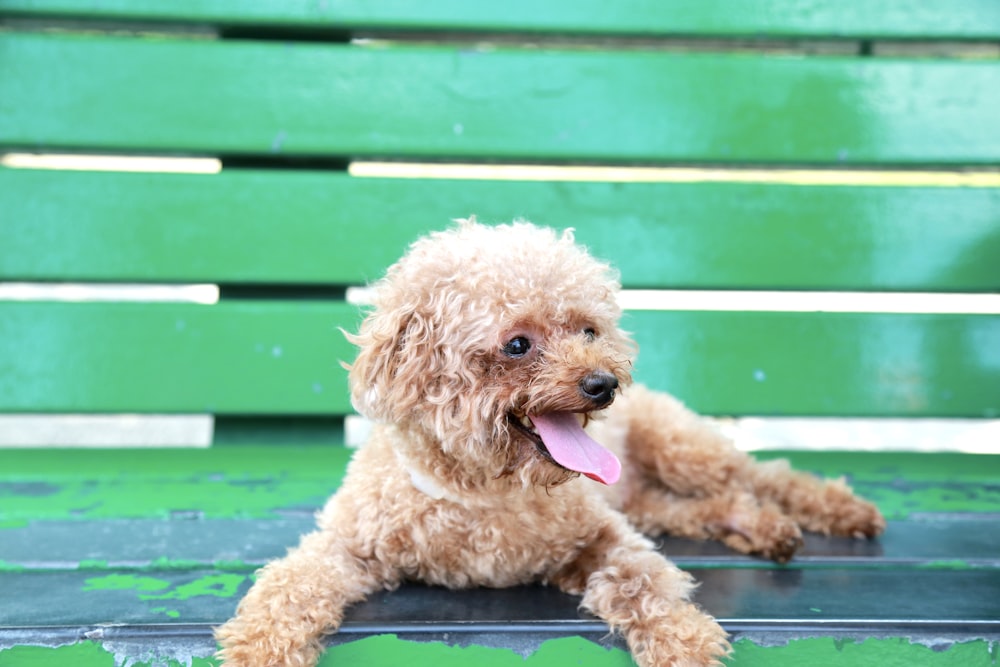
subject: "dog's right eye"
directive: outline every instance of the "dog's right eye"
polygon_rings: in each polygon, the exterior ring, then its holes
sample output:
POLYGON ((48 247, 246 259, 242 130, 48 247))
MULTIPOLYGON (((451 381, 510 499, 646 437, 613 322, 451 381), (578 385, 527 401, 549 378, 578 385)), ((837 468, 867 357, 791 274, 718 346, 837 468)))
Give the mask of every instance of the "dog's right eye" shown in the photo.
POLYGON ((531 348, 531 343, 525 336, 519 336, 510 340, 503 346, 502 350, 505 355, 512 358, 519 358, 525 356, 531 348))

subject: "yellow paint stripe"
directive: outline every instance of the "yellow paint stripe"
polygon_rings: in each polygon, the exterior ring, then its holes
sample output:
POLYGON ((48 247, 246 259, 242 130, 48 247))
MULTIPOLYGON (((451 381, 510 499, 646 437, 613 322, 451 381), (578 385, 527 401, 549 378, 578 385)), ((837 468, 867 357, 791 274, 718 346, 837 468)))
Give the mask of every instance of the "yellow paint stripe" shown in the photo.
MULTIPOLYGON (((829 312, 852 313, 939 314, 973 314, 1000 315, 1000 294, 851 292, 811 291, 707 290, 626 290, 619 292, 618 303, 625 310, 751 312, 829 312)), ((374 302, 374 290, 369 287, 348 287, 346 295, 347 301, 355 305, 368 306, 374 302)))
POLYGON ((353 162, 348 170, 353 176, 371 178, 406 178, 490 180, 668 183, 724 182, 786 184, 796 185, 966 187, 1000 188, 1000 171, 982 170, 939 170, 931 171, 909 170, 859 170, 732 168, 521 165, 452 164, 388 162, 353 162))

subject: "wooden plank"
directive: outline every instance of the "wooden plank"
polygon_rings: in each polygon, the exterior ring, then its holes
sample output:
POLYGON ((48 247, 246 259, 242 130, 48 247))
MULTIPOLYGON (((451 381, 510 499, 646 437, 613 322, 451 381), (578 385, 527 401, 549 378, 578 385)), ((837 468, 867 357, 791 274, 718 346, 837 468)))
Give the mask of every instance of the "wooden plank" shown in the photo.
MULTIPOLYGON (((694 599, 725 624, 797 621, 803 627, 827 631, 863 618, 869 634, 885 634, 885 626, 931 626, 986 624, 980 631, 989 636, 999 632, 1000 601, 988 593, 1000 587, 1000 570, 920 570, 861 567, 801 570, 796 568, 690 569, 701 584, 694 599), (925 590, 950 591, 933 605, 926 604, 925 590)), ((129 625, 222 623, 234 613, 236 604, 250 587, 252 571, 220 567, 139 571, 123 569, 101 570, 0 572, 0 584, 8 597, 0 612, 0 626, 86 626, 111 623, 129 625)), ((390 632, 474 632, 477 625, 489 632, 511 633, 526 627, 548 627, 557 637, 606 630, 602 622, 577 611, 579 599, 548 587, 535 586, 451 591, 418 585, 405 586, 392 593, 380 592, 349 608, 341 632, 349 635, 372 635, 390 632)))
POLYGON ((540 4, 526 0, 509 0, 503 6, 454 0, 429 0, 416 5, 406 2, 367 2, 363 0, 331 0, 321 3, 304 0, 258 0, 250 4, 236 0, 188 0, 162 3, 151 0, 105 0, 98 4, 82 0, 6 0, 1 11, 13 16, 27 17, 186 22, 247 26, 254 25, 304 28, 486 31, 523 32, 554 32, 558 34, 728 36, 935 38, 990 39, 1000 34, 1000 10, 992 0, 962 0, 914 5, 903 0, 883 0, 875 6, 865 0, 818 0, 804 5, 798 0, 751 0, 738 3, 710 0, 694 3, 681 0, 624 0, 610 5, 600 0, 555 0, 540 4))
MULTIPOLYGON (((469 635, 425 632, 414 635, 398 633, 361 637, 343 632, 334 636, 320 664, 324 667, 346 664, 386 667, 402 664, 442 667, 464 667, 473 662, 494 667, 546 667, 550 665, 582 664, 591 667, 629 667, 634 664, 629 654, 602 630, 553 639, 550 628, 514 634, 498 634, 494 627, 487 636, 477 635, 472 646, 469 635), (488 638, 493 646, 480 645, 488 638)), ((801 638, 800 628, 770 627, 753 633, 734 629, 734 651, 729 661, 735 665, 823 665, 827 667, 851 667, 862 664, 884 667, 993 667, 994 640, 973 637, 914 636, 912 629, 896 630, 910 633, 909 637, 885 635, 873 638, 857 633, 828 632, 834 636, 801 638)), ((152 660, 167 667, 210 667, 217 664, 211 657, 217 648, 209 627, 201 625, 144 628, 105 626, 98 628, 50 628, 3 632, 0 642, 12 648, 0 649, 0 660, 17 666, 70 665, 77 667, 106 667, 124 659, 142 663, 152 660), (97 633, 102 640, 80 640, 77 632, 97 633)))
POLYGON ((991 291, 1000 289, 1000 237, 997 233, 1000 188, 835 187, 729 183, 624 183, 508 182, 353 178, 337 172, 227 170, 214 175, 101 173, 0 169, 0 210, 6 211, 0 235, 0 280, 360 284, 377 278, 421 232, 448 227, 450 219, 476 214, 484 221, 500 222, 522 217, 560 228, 574 227, 579 241, 620 268, 627 287, 701 288, 991 291))
POLYGON ((640 351, 635 374, 637 380, 677 395, 699 412, 711 414, 815 414, 870 416, 995 416, 1000 414, 1000 369, 996 351, 1000 349, 1000 316, 962 316, 817 313, 739 313, 639 311, 626 314, 622 327, 634 332, 640 351))
MULTIPOLYGON (((9 412, 189 412, 291 414, 333 414, 349 412, 344 371, 338 362, 351 360, 355 354, 336 328, 356 329, 359 313, 343 303, 322 301, 280 302, 236 300, 209 306, 187 304, 0 302, 0 407, 9 412)), ((1000 415, 1000 316, 635 311, 622 321, 641 346, 635 379, 678 395, 699 411, 712 414, 750 414, 983 417, 1000 415)))
MULTIPOLYGON (((258 541, 275 526, 282 545, 309 522, 307 507, 296 510, 297 527, 288 518, 246 522, 244 501, 267 494, 271 478, 293 495, 344 465, 328 447, 274 447, 180 452, 0 452, 0 490, 6 492, 0 511, 0 581, 10 603, 0 608, 0 664, 44 664, 47 659, 82 665, 107 663, 108 650, 118 658, 151 661, 155 655, 195 665, 214 651, 209 627, 228 617, 248 586, 255 564, 239 557, 262 558, 258 541), (129 516, 147 500, 174 509, 173 498, 208 507, 230 505, 230 519, 192 521, 194 515, 176 515, 174 521, 80 521, 129 516), (70 510, 72 523, 17 522, 18 492, 25 494, 34 486, 35 497, 70 510), (90 525, 100 541, 75 539, 69 553, 87 557, 86 561, 42 564, 31 558, 59 558, 59 529, 78 535, 90 525), (136 543, 113 553, 134 559, 131 564, 107 562, 101 549, 136 526, 153 527, 153 533, 132 533, 136 543), (75 501, 52 488, 75 478, 81 494, 75 501), (106 513, 108 493, 120 499, 116 512, 106 513), (219 482, 246 489, 241 497, 220 488, 219 482), (169 491, 168 477, 188 487, 169 491), (222 540, 205 552, 204 538, 222 540), (133 475, 136 486, 127 488, 119 483, 133 475), (77 644, 85 636, 96 644, 77 644)), ((699 559, 680 557, 702 583, 697 599, 738 638, 737 654, 768 662, 777 654, 760 653, 759 644, 784 646, 783 640, 822 635, 830 650, 804 647, 786 655, 796 665, 803 656, 846 656, 845 667, 869 655, 880 665, 885 655, 900 656, 916 664, 990 665, 990 646, 1000 635, 993 592, 998 585, 996 568, 939 557, 936 548, 961 559, 976 550, 976 537, 988 542, 994 535, 991 518, 962 527, 956 542, 942 538, 954 521, 946 517, 940 524, 924 524, 935 536, 901 542, 897 523, 880 542, 854 544, 885 549, 846 556, 855 560, 845 565, 835 553, 824 562, 777 568, 767 563, 705 566, 699 559), (929 560, 884 566, 900 550, 929 560), (927 606, 922 590, 949 590, 939 603, 927 606), (910 641, 934 644, 935 650, 897 639, 852 643, 869 638, 908 637, 910 641)), ((603 624, 578 614, 575 599, 549 589, 525 588, 452 592, 412 586, 353 607, 326 660, 356 656, 412 655, 430 644, 443 652, 435 664, 450 664, 449 645, 501 646, 536 655, 539 666, 561 655, 550 642, 557 637, 607 638, 603 624), (370 655, 353 643, 389 632, 421 643, 378 644, 370 655)), ((830 474, 852 469, 862 478, 885 481, 887 488, 920 487, 933 480, 997 486, 996 456, 870 454, 845 455, 791 453, 796 464, 830 474)), ((29 511, 35 519, 54 516, 38 505, 29 511)), ((470 648, 456 654, 468 665, 470 648)), ((579 646, 566 654, 579 658, 579 646)))
POLYGON ((482 51, 432 47, 364 48, 341 45, 169 40, 7 33, 0 35, 0 98, 18 101, 0 108, 0 145, 36 149, 211 153, 266 156, 372 156, 606 161, 675 162, 687 161, 837 164, 995 164, 1000 150, 1000 127, 993 111, 1000 107, 1000 62, 758 57, 708 54, 501 49, 482 51))
MULTIPOLYGON (((298 543, 300 536, 315 530, 314 514, 304 509, 300 513, 284 512, 279 519, 144 519, 33 521, 25 525, 0 528, 0 570, 139 569, 162 569, 226 564, 226 568, 251 570, 281 556, 298 543)), ((1000 567, 1000 555, 997 551, 1000 517, 968 513, 926 520, 889 521, 885 534, 877 540, 857 540, 806 533, 804 545, 790 566, 800 568, 828 568, 840 566, 953 569, 1000 567)), ((768 567, 765 562, 736 553, 720 543, 657 537, 658 548, 680 567, 768 567)))
POLYGON ((336 327, 355 328, 358 318, 357 309, 339 302, 309 301, 282 303, 237 301, 209 307, 189 304, 0 303, 0 403, 6 411, 247 413, 296 414, 335 414, 349 411, 345 375, 339 361, 353 359, 354 351, 336 327))
MULTIPOLYGON (((278 440, 269 445, 218 446, 203 450, 0 450, 0 531, 22 529, 35 522, 146 519, 274 520, 285 517, 310 516, 339 486, 351 452, 338 446, 292 446, 278 440)), ((957 454, 771 452, 757 455, 762 461, 779 456, 789 459, 795 467, 828 477, 845 476, 858 492, 873 499, 890 519, 928 521, 958 513, 971 520, 977 514, 995 517, 1000 502, 1000 456, 957 454)), ((12 551, 0 551, 0 559, 17 560, 12 551)), ((180 553, 162 553, 180 561, 190 556, 180 553)), ((914 549, 908 548, 894 556, 913 555, 914 549)), ((972 557, 968 551, 955 557, 972 557)))
POLYGON ((293 446, 279 440, 270 445, 219 446, 195 450, 0 450, 0 528, 5 529, 24 527, 35 521, 150 519, 275 519, 284 516, 311 515, 339 486, 352 452, 338 445, 293 446))

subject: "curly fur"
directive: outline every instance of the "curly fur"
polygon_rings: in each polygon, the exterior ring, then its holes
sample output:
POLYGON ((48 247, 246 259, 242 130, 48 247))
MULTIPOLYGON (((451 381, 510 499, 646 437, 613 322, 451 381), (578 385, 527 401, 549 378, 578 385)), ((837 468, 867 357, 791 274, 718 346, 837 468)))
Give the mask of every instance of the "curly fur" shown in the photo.
POLYGON ((337 631, 346 607, 378 589, 391 589, 410 579, 451 587, 500 587, 540 581, 582 596, 582 605, 623 635, 640 667, 713 665, 730 651, 724 630, 692 602, 693 579, 666 560, 639 531, 721 540, 736 550, 787 561, 802 542, 800 528, 841 535, 874 536, 885 527, 880 513, 843 484, 792 471, 782 462, 757 464, 674 399, 629 383, 635 347, 619 326, 618 275, 575 243, 571 231, 560 234, 522 222, 490 228, 469 221, 417 241, 377 285, 374 308, 352 340, 360 349, 349 375, 355 408, 377 422, 369 442, 356 453, 343 484, 318 516, 318 527, 284 558, 265 566, 234 617, 216 632, 225 665, 242 666, 314 665, 322 649, 324 635, 337 631), (606 488, 559 465, 516 420, 557 411, 578 412, 592 434, 622 458, 622 479, 606 488), (596 371, 614 379, 622 390, 613 404, 581 393, 581 379, 596 371), (530 352, 514 357, 503 346, 519 336, 531 342, 530 352))

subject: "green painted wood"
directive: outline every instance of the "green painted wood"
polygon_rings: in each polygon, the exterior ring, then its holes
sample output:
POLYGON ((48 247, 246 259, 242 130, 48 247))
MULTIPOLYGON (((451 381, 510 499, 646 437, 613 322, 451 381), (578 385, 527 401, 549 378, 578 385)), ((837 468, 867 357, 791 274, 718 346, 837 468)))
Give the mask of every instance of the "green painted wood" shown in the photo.
MULTIPOLYGON (((339 446, 292 446, 277 440, 273 445, 249 445, 187 450, 0 450, 0 541, 5 530, 21 529, 35 521, 88 521, 134 519, 273 519, 311 514, 340 486, 351 451, 339 446)), ((845 476, 858 492, 875 500, 890 519, 903 520, 917 515, 963 513, 969 519, 976 513, 995 514, 1000 504, 1000 457, 994 455, 824 452, 770 452, 757 454, 760 459, 787 457, 795 467, 828 477, 845 476)), ((183 554, 174 554, 174 560, 185 560, 183 554)), ((953 552, 955 557, 966 557, 970 554, 953 552)))
MULTIPOLYGON (((764 627, 790 621, 807 630, 841 631, 860 617, 872 626, 871 634, 885 634, 888 626, 925 636, 935 630, 921 631, 920 626, 966 628, 966 634, 976 632, 976 621, 988 623, 978 636, 996 636, 998 602, 986 592, 1000 587, 1000 571, 993 569, 957 571, 928 570, 912 571, 862 567, 801 570, 787 569, 694 569, 690 571, 701 584, 694 597, 706 611, 736 629, 750 621, 764 627), (936 605, 927 605, 919 590, 950 590, 936 605), (895 591, 890 599, 881 591, 895 591)), ((252 583, 252 571, 212 568, 139 571, 121 569, 105 571, 0 572, 0 583, 12 600, 0 610, 0 625, 17 627, 59 626, 84 627, 114 623, 127 626, 217 624, 229 618, 252 583)), ((393 631, 437 640, 444 633, 466 634, 481 629, 475 643, 510 645, 512 636, 529 633, 533 625, 537 636, 607 635, 605 624, 578 611, 579 599, 549 587, 533 586, 453 591, 414 585, 391 592, 379 592, 348 609, 336 642, 393 631)))
MULTIPOLYGON (((322 667, 350 664, 371 667, 395 667, 403 663, 417 667, 463 667, 471 663, 488 667, 547 667, 551 665, 579 665, 583 667, 630 667, 634 664, 626 652, 619 648, 609 650, 583 638, 552 639, 541 645, 536 652, 526 658, 507 648, 467 647, 436 642, 428 643, 387 634, 365 638, 331 647, 319 662, 322 667)), ((786 644, 774 645, 744 639, 736 642, 733 655, 726 662, 733 667, 798 667, 802 665, 823 665, 827 667, 855 667, 859 665, 878 665, 882 667, 990 667, 994 664, 992 642, 987 640, 975 640, 934 648, 902 638, 855 640, 836 640, 832 638, 795 639, 786 644)), ((0 667, 45 667, 70 664, 80 667, 114 667, 120 655, 114 649, 92 640, 61 646, 38 646, 22 645, 0 650, 0 667)), ((167 667, 206 667, 219 664, 215 660, 199 655, 183 654, 161 658, 167 667)), ((140 656, 139 647, 132 647, 135 654, 140 656)))
MULTIPOLYGON (((874 555, 843 568, 829 561, 825 567, 700 568, 692 561, 699 582, 698 600, 741 638, 736 656, 761 642, 779 646, 803 633, 843 633, 836 645, 828 638, 834 660, 849 653, 852 666, 866 655, 850 642, 856 638, 910 636, 910 641, 890 640, 873 651, 874 664, 892 664, 893 655, 921 661, 908 642, 934 639, 933 661, 957 651, 955 660, 940 665, 976 665, 989 640, 979 648, 970 638, 994 637, 997 606, 989 592, 997 588, 996 568, 926 567, 911 569, 886 568, 882 556, 874 555), (951 590, 936 605, 927 605, 923 590, 951 590), (768 631, 768 619, 794 619, 796 630, 783 621, 768 631), (859 616, 869 620, 864 629, 848 622, 859 616), (886 591, 898 592, 887 604, 886 591)), ((208 535, 232 539, 234 551, 245 541, 213 530, 213 521, 191 521, 198 514, 176 509, 195 505, 208 508, 207 517, 227 505, 230 517, 251 516, 262 496, 283 509, 269 516, 280 517, 290 509, 305 517, 309 488, 315 489, 323 474, 343 470, 345 449, 271 446, 178 450, 17 451, 0 453, 0 545, 7 545, 18 530, 16 514, 24 509, 36 522, 56 515, 44 507, 60 505, 64 520, 106 519, 93 526, 115 530, 123 522, 106 520, 146 511, 187 524, 198 523, 208 535), (39 502, 28 508, 22 501, 31 494, 39 502), (70 496, 62 486, 71 486, 79 493, 70 496), (151 509, 157 502, 169 511, 151 509)), ((129 568, 97 561, 43 569, 0 568, 0 581, 10 603, 0 608, 0 659, 21 666, 33 660, 67 660, 78 665, 90 655, 81 644, 67 650, 92 625, 111 619, 117 626, 99 635, 120 662, 123 657, 181 656, 181 663, 212 653, 209 625, 228 617, 249 583, 254 564, 235 562, 209 564, 179 560, 140 561, 129 568), (27 644, 64 647, 42 653, 27 644)), ((574 599, 541 589, 479 590, 460 592, 407 588, 353 608, 325 660, 344 658, 341 648, 392 629, 411 628, 406 636, 422 643, 402 642, 398 648, 412 656, 430 645, 469 658, 468 650, 504 653, 504 649, 458 649, 426 642, 457 641, 422 629, 430 613, 446 626, 468 634, 471 620, 488 623, 472 642, 482 645, 531 647, 529 654, 544 654, 552 665, 551 637, 582 633, 595 641, 606 635, 596 622, 578 618, 574 599), (507 622, 502 632, 490 634, 496 618, 524 620, 535 615, 548 619, 543 631, 518 635, 507 622)), ((968 490, 997 485, 999 457, 950 454, 929 455, 880 453, 847 454, 792 452, 793 464, 827 474, 853 472, 852 484, 866 480, 903 493, 915 490, 913 511, 938 511, 938 497, 926 488, 963 482, 968 490)), ((381 645, 371 659, 384 660, 392 649, 381 645)), ((266 522, 247 522, 247 531, 262 530, 266 522)), ((995 499, 981 503, 986 511, 997 506, 995 499)), ((171 541, 171 547, 185 551, 187 544, 171 541)), ((751 650, 753 660, 764 660, 763 654, 751 650)))
POLYGON ((32 521, 61 520, 95 520, 137 518, 186 520, 192 518, 225 519, 275 518, 288 514, 310 513, 317 508, 340 486, 351 451, 341 446, 294 446, 279 442, 271 445, 217 446, 208 449, 36 450, 0 450, 0 528, 14 528, 32 521))
POLYGON ((356 328, 357 309, 342 303, 321 301, 277 302, 235 301, 211 306, 184 304, 73 303, 0 303, 0 403, 5 411, 162 412, 308 414, 335 414, 349 411, 345 374, 339 362, 352 359, 355 353, 337 327, 356 328))
MULTIPOLYGON (((360 317, 355 307, 324 301, 278 302, 236 300, 209 306, 185 304, 14 302, 0 304, 0 408, 10 412, 188 412, 288 414, 336 414, 350 411, 342 362, 355 355, 337 328, 355 329, 360 317)), ((903 416, 995 416, 1000 413, 1000 316, 635 311, 626 315, 624 329, 634 332, 641 349, 635 378, 656 388, 669 390, 701 412, 712 414, 751 414, 903 416)))
MULTIPOLYGON (((189 517, 98 520, 36 520, 21 526, 0 527, 0 571, 85 569, 91 571, 120 569, 167 570, 214 566, 251 571, 282 555, 316 526, 313 512, 304 508, 300 511, 282 509, 279 518, 193 518, 189 517)), ((889 521, 885 533, 876 540, 859 540, 805 533, 803 546, 788 567, 805 569, 853 566, 954 570, 1000 568, 997 537, 1000 533, 1000 516, 975 513, 970 505, 958 514, 889 521)), ((657 547, 680 567, 740 567, 769 568, 773 564, 736 553, 721 543, 657 536, 657 547)), ((976 484, 954 483, 953 490, 969 492, 977 501, 986 494, 976 493, 976 484)))
POLYGON ((0 169, 0 209, 6 212, 0 232, 0 279, 14 280, 340 284, 362 284, 378 277, 421 232, 448 227, 450 219, 476 213, 482 221, 499 222, 522 217, 560 228, 575 227, 578 240, 619 267, 628 287, 991 291, 1000 288, 1000 188, 824 187, 726 183, 562 183, 368 179, 327 172, 226 170, 217 175, 98 173, 0 169))
POLYGON ((526 0, 511 0, 501 5, 450 0, 429 0, 418 5, 402 0, 373 3, 362 0, 330 0, 320 3, 303 0, 269 0, 247 3, 236 0, 190 0, 161 3, 150 0, 105 0, 98 4, 84 0, 5 0, 0 12, 15 16, 210 23, 225 25, 255 25, 309 28, 531 32, 555 32, 559 34, 779 36, 784 37, 837 37, 848 36, 910 38, 944 37, 968 39, 988 39, 1000 36, 1000 8, 990 0, 955 0, 945 3, 913 4, 904 0, 881 0, 876 6, 865 0, 820 0, 805 4, 798 0, 754 0, 735 3, 718 0, 691 2, 680 0, 626 0, 610 4, 596 0, 557 0, 540 4, 526 0))
POLYGON ((633 332, 640 349, 635 375, 636 379, 679 396, 698 412, 713 414, 808 414, 890 416, 1000 416, 1000 316, 961 316, 812 313, 746 313, 638 311, 626 314, 622 327, 633 332))
POLYGON ((976 640, 938 647, 933 647, 919 642, 901 638, 846 641, 828 637, 821 638, 796 639, 784 645, 759 645, 750 640, 737 641, 734 648, 734 655, 729 664, 733 667, 794 667, 804 665, 822 665, 826 667, 854 667, 858 665, 877 665, 881 667, 911 667, 918 664, 927 667, 985 667, 992 664, 994 641, 976 640))
MULTIPOLYGON (((391 667, 402 662, 417 666, 461 666, 473 661, 491 667, 539 667, 552 664, 571 664, 586 667, 628 667, 635 664, 622 649, 607 650, 586 639, 569 638, 549 640, 527 659, 508 649, 480 647, 465 648, 441 643, 425 643, 392 635, 382 635, 332 647, 322 659, 319 665, 362 664, 374 667, 391 667)), ((785 645, 759 645, 750 640, 737 641, 732 657, 726 663, 735 667, 787 667, 812 664, 834 667, 854 667, 859 664, 876 664, 887 667, 909 667, 916 664, 932 667, 985 667, 992 664, 990 642, 983 640, 964 642, 945 649, 934 649, 902 639, 873 639, 843 642, 829 639, 797 639, 785 645)), ((72 664, 84 667, 112 667, 115 657, 113 652, 93 642, 57 647, 18 646, 0 655, 0 665, 17 665, 21 667, 38 667, 42 665, 72 664)), ((165 658, 165 666, 190 665, 202 667, 219 663, 196 655, 191 661, 165 658)))
MULTIPOLYGON (((905 620, 911 623, 971 625, 978 621, 996 621, 1000 603, 985 592, 1000 586, 1000 570, 993 568, 962 570, 905 570, 877 567, 809 569, 765 568, 690 569, 701 585, 694 597, 709 613, 734 625, 754 621, 762 625, 797 619, 803 626, 838 625, 861 618, 875 627, 905 620), (916 590, 949 590, 952 594, 929 606, 916 590), (883 591, 896 591, 888 601, 883 591)), ((0 626, 83 626, 114 623, 134 625, 163 623, 218 624, 231 617, 237 604, 252 584, 252 568, 135 569, 0 572, 0 583, 10 599, 0 610, 0 626)), ((577 611, 580 599, 548 587, 534 586, 452 591, 415 585, 392 592, 379 592, 349 609, 342 627, 344 634, 364 635, 406 629, 413 633, 464 632, 481 623, 484 634, 503 635, 496 627, 508 626, 507 634, 523 633, 526 626, 547 624, 541 631, 555 636, 606 630, 605 624, 577 611)))
POLYGON ((837 164, 995 164, 1000 153, 1000 124, 995 123, 995 109, 1000 108, 1000 62, 753 57, 733 55, 501 49, 482 52, 449 47, 362 48, 340 45, 171 40, 0 33, 0 98, 18 102, 0 107, 0 147, 273 155, 378 156, 518 160, 785 162, 837 164))

